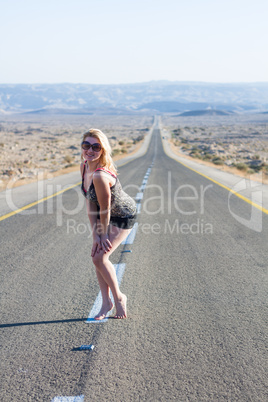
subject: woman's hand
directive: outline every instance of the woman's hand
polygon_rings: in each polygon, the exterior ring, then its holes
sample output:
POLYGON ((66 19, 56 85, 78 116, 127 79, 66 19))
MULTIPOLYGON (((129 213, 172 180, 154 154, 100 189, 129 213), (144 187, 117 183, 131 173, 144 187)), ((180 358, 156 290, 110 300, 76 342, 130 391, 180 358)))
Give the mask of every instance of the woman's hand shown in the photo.
POLYGON ((95 254, 100 252, 100 251, 102 248, 101 242, 101 238, 100 236, 95 234, 94 236, 93 234, 93 242, 91 254, 91 257, 94 257, 95 254))
POLYGON ((108 234, 103 234, 99 237, 101 238, 101 243, 102 249, 103 249, 105 253, 111 250, 112 246, 112 245, 109 239, 108 234))

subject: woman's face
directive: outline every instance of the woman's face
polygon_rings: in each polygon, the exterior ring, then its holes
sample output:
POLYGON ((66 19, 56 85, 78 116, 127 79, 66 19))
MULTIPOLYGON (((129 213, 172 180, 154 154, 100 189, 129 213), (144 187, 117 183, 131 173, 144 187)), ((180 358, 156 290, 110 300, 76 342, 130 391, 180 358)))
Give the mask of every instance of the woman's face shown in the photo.
MULTIPOLYGON (((83 149, 82 147, 82 155, 84 159, 85 160, 89 162, 97 162, 101 155, 102 155, 103 151, 102 149, 99 151, 94 150, 92 149, 96 147, 91 147, 88 149, 83 149)), ((90 137, 86 137, 84 141, 92 145, 95 144, 100 144, 100 141, 96 138, 90 137)))

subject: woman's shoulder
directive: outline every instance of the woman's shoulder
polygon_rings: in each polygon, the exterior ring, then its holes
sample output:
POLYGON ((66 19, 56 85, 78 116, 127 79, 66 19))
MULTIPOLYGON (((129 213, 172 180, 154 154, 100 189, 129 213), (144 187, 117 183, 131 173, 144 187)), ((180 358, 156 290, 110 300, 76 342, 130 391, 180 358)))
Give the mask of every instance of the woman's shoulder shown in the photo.
POLYGON ((113 176, 115 178, 117 177, 116 172, 114 172, 105 167, 101 167, 97 168, 94 172, 94 177, 95 175, 98 176, 108 176, 106 175, 113 176))
POLYGON ((99 168, 95 170, 93 176, 93 183, 107 183, 108 180, 110 185, 110 186, 115 184, 117 177, 115 174, 104 168, 99 168))

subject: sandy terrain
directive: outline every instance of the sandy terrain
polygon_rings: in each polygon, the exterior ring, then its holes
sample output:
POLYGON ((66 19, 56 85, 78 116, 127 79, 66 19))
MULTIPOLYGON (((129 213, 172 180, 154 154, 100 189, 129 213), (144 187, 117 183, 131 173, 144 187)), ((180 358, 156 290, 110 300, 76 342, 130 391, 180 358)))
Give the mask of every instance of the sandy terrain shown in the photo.
POLYGON ((74 116, 67 115, 60 116, 18 115, 1 117, 0 126, 0 191, 9 186, 13 187, 37 180, 70 172, 79 169, 81 159, 80 144, 83 133, 92 127, 101 129, 109 138, 113 151, 113 160, 117 160, 136 151, 142 143, 144 137, 153 123, 153 118, 149 116, 74 116))
POLYGON ((174 152, 185 158, 194 158, 196 162, 203 164, 244 177, 249 177, 254 180, 268 184, 268 115, 258 115, 238 115, 222 117, 217 116, 209 117, 195 117, 163 116, 162 121, 163 134, 169 138, 174 152))

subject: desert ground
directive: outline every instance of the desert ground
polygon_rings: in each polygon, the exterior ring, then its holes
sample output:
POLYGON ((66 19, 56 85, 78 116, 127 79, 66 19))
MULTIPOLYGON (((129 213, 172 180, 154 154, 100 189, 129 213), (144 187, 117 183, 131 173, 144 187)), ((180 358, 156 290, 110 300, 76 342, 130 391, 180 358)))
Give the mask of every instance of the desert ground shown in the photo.
POLYGON ((268 183, 268 114, 261 114, 249 115, 244 115, 184 117, 171 115, 162 116, 162 123, 163 135, 169 137, 172 148, 175 152, 187 158, 194 158, 197 162, 213 166, 219 169, 223 170, 261 182, 268 183))
POLYGON ((8 115, 0 117, 0 191, 11 186, 12 187, 48 177, 54 176, 79 169, 81 158, 80 146, 82 135, 90 128, 99 128, 108 136, 113 152, 113 157, 115 161, 135 151, 140 145, 153 122, 153 116, 98 116, 76 115, 27 115, 8 115))

